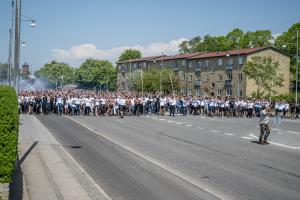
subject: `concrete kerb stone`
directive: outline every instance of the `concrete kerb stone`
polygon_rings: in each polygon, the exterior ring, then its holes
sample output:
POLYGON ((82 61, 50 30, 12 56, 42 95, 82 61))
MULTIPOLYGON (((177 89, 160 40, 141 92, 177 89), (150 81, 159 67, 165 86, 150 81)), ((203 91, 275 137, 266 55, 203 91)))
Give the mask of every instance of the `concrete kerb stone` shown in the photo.
POLYGON ((0 197, 4 200, 8 200, 9 194, 9 183, 0 183, 0 197))

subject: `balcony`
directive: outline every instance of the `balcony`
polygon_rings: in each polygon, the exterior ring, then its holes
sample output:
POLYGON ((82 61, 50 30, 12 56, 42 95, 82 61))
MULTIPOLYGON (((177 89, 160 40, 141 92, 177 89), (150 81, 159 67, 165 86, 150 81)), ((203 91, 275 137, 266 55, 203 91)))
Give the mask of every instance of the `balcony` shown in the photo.
POLYGON ((228 87, 230 86, 231 88, 232 84, 232 80, 225 80, 225 86, 228 87))
POLYGON ((120 72, 122 73, 126 73, 126 70, 125 69, 121 69, 120 72))
POLYGON ((195 72, 201 72, 201 68, 197 67, 195 68, 195 72))
POLYGON ((200 86, 201 85, 201 81, 200 80, 196 80, 194 83, 195 86, 200 86))
POLYGON ((233 70, 233 64, 227 64, 225 68, 227 70, 233 70))
POLYGON ((179 71, 179 67, 173 67, 173 71, 179 71))

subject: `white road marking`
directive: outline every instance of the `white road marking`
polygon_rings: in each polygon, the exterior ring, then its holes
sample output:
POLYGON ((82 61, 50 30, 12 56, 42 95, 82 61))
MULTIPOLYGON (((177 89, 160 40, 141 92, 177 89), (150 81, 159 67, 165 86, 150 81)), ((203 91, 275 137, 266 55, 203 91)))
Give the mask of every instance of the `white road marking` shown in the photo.
POLYGON ((299 134, 299 132, 291 131, 287 131, 288 133, 299 134))
POLYGON ((181 125, 183 123, 179 122, 176 122, 177 125, 181 125))
POLYGON ((159 120, 164 121, 166 119, 161 119, 163 118, 159 119, 159 120))
POLYGON ((166 122, 172 123, 175 122, 170 120, 166 122))
POLYGON ((228 133, 223 133, 226 135, 230 136, 234 136, 236 134, 228 133))
POLYGON ((241 138, 249 140, 252 140, 254 138, 250 137, 244 137, 246 136, 242 137, 241 138))
POLYGON ((199 129, 203 130, 205 128, 201 127, 196 127, 199 129))
POLYGON ((153 119, 157 119, 159 118, 153 117, 151 118, 153 119))
POLYGON ((213 130, 208 130, 215 133, 217 133, 221 131, 213 130))
MULTIPOLYGON (((290 149, 297 150, 295 149, 300 149, 300 147, 296 147, 283 144, 269 141, 269 143, 275 145, 290 149)), ((255 138, 258 139, 258 137, 252 134, 249 134, 250 136, 255 138)))
POLYGON ((184 125, 187 127, 191 127, 193 125, 186 124, 188 125, 184 125))
POLYGON ((272 128, 270 129, 273 130, 278 131, 282 129, 272 128))
POLYGON ((219 191, 215 190, 204 184, 198 181, 192 177, 190 177, 177 170, 170 167, 164 163, 160 162, 149 156, 141 153, 134 149, 115 140, 111 138, 110 138, 102 133, 95 131, 89 127, 82 123, 74 119, 75 118, 67 117, 70 119, 79 124, 83 127, 96 134, 123 148, 128 151, 151 163, 172 174, 173 174, 178 177, 201 189, 222 200, 227 200, 231 199, 224 194, 219 191))

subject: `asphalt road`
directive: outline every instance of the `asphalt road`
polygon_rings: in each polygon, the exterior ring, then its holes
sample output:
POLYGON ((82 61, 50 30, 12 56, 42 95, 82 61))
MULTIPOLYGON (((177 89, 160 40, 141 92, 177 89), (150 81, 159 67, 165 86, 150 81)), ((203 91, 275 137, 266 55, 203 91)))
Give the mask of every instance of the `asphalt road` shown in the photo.
POLYGON ((109 196, 113 199, 163 199, 181 200, 186 199, 270 199, 274 200, 293 199, 300 199, 300 148, 299 121, 284 121, 279 128, 272 126, 272 132, 270 137, 271 145, 259 145, 255 143, 258 130, 257 125, 257 119, 222 119, 193 116, 182 117, 156 116, 126 117, 122 119, 115 117, 92 117, 74 116, 70 117, 58 116, 38 116, 38 118, 53 135, 70 153, 109 196))

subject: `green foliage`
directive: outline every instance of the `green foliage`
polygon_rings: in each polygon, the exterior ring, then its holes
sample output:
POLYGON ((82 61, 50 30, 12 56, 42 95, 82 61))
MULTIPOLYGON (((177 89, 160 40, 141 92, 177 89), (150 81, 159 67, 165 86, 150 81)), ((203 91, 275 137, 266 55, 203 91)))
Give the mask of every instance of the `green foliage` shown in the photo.
POLYGON ((284 100, 289 102, 293 102, 294 100, 294 94, 290 93, 291 94, 283 94, 276 96, 272 96, 271 99, 273 101, 279 101, 284 100))
POLYGON ((87 86, 92 88, 95 87, 100 87, 104 85, 108 84, 109 90, 113 91, 114 89, 115 91, 116 83, 116 79, 117 77, 116 70, 112 64, 111 62, 104 60, 88 59, 83 63, 82 63, 80 67, 76 70, 75 75, 75 81, 80 84, 84 86, 87 86))
POLYGON ((38 78, 45 78, 50 84, 54 84, 58 83, 59 85, 63 80, 63 83, 70 83, 73 81, 74 77, 74 69, 71 68, 68 64, 56 62, 57 61, 52 61, 49 63, 45 64, 42 68, 35 72, 35 76, 38 78), (62 77, 63 75, 63 79, 62 77))
POLYGON ((273 38, 270 30, 258 30, 254 32, 250 32, 244 33, 241 29, 235 28, 225 36, 215 36, 205 35, 203 39, 199 36, 195 37, 188 41, 184 41, 179 45, 180 49, 180 53, 188 53, 208 51, 222 51, 233 50, 239 48, 262 47, 270 46, 273 38))
POLYGON ((6 86, 0 86, 0 183, 6 183, 11 182, 13 173, 15 168, 15 164, 17 156, 17 151, 18 129, 19 122, 18 103, 16 93, 13 88, 6 86))
POLYGON ((143 76, 143 91, 146 92, 156 92, 160 91, 160 73, 161 75, 161 89, 162 93, 168 94, 172 92, 172 85, 173 83, 174 91, 177 91, 179 88, 179 81, 177 77, 174 74, 172 70, 168 69, 159 70, 155 69, 152 69, 142 73, 141 77, 141 72, 138 72, 133 75, 133 85, 134 89, 138 91, 142 91, 142 78, 143 76), (170 77, 171 75, 171 79, 170 81, 170 77), (172 83, 171 85, 171 81, 172 79, 172 83))
POLYGON ((259 99, 262 95, 262 93, 261 89, 263 89, 271 94, 273 94, 276 92, 273 88, 277 86, 281 87, 282 86, 283 78, 283 74, 280 74, 279 67, 279 63, 277 62, 273 62, 272 58, 271 57, 259 56, 253 56, 252 59, 247 62, 244 68, 245 73, 250 79, 254 79, 255 83, 256 81, 257 89, 256 95, 259 99))
POLYGON ((142 55, 140 51, 135 49, 126 49, 119 57, 118 62, 124 61, 132 59, 141 58, 142 55))
POLYGON ((300 22, 299 22, 294 24, 287 30, 289 31, 285 32, 276 38, 275 42, 275 46, 279 49, 283 50, 285 52, 289 53, 291 56, 291 61, 290 70, 292 74, 291 79, 294 80, 295 80, 296 68, 296 56, 297 52, 296 39, 297 41, 296 32, 297 28, 299 31, 299 38, 300 36, 300 22))

